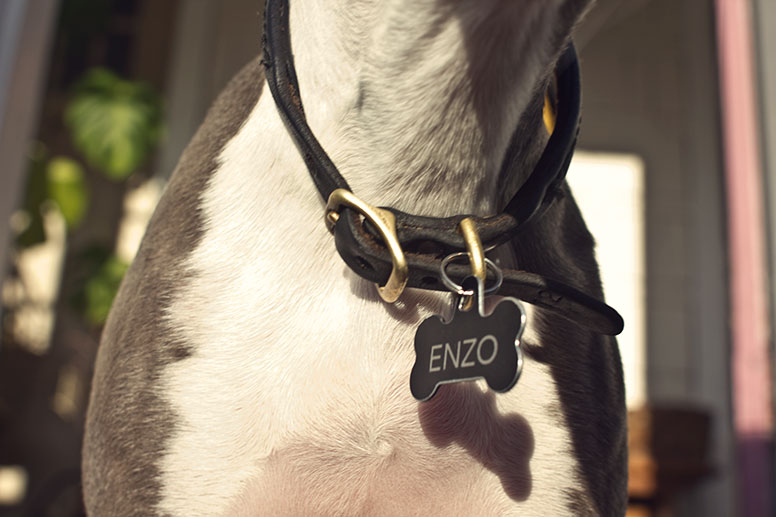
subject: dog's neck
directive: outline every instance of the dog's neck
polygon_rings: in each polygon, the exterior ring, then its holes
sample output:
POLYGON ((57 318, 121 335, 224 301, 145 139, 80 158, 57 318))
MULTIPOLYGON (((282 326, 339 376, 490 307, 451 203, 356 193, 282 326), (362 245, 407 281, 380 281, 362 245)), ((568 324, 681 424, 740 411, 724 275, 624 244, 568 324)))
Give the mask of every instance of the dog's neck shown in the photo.
POLYGON ((390 0, 386 1, 312 0, 291 3, 291 32, 302 97, 312 128, 327 149, 339 149, 332 157, 356 193, 370 202, 428 215, 443 216, 466 212, 487 214, 495 212, 503 188, 517 188, 525 179, 543 146, 545 137, 540 115, 543 87, 572 27, 587 2, 467 0, 390 0), (507 181, 499 177, 502 161, 517 127, 520 139, 532 143, 521 147, 519 174, 507 181))

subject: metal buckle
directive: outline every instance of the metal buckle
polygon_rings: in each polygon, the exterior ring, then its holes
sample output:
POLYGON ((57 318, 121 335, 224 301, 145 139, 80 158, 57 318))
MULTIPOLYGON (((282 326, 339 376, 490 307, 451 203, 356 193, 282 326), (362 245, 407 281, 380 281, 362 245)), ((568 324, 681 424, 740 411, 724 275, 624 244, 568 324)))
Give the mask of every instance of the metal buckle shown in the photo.
POLYGON ((393 303, 399 298, 406 286, 409 274, 408 265, 397 235, 394 215, 390 211, 374 207, 361 200, 348 190, 339 188, 333 191, 330 195, 327 202, 325 218, 328 230, 333 231, 335 225, 339 218, 339 210, 344 205, 357 211, 375 226, 389 251, 392 259, 392 273, 384 286, 377 286, 378 292, 383 300, 389 303, 393 303))

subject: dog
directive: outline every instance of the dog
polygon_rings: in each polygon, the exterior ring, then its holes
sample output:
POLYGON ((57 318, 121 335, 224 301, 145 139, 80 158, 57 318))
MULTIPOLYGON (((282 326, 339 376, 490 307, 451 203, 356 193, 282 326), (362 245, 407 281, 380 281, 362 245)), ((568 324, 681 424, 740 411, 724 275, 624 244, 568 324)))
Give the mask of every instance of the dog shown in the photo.
MULTIPOLYGON (((263 58, 246 65, 221 94, 181 158, 150 223, 137 256, 121 286, 104 331, 95 367, 83 449, 84 498, 89 515, 624 515, 627 498, 627 447, 622 373, 616 341, 538 305, 526 305, 527 323, 520 345, 525 360, 520 380, 509 392, 496 394, 481 381, 445 384, 425 403, 414 399, 408 386, 415 333, 425 318, 456 312, 454 293, 408 288, 393 305, 382 301, 370 282, 359 277, 339 256, 323 218, 325 208, 288 124, 264 82, 278 67, 263 58)), ((351 1, 293 0, 287 8, 298 90, 293 93, 311 131, 362 200, 429 217, 494 215, 529 179, 549 140, 542 117, 545 94, 575 25, 589 7, 589 0, 365 0, 351 1)), ((492 253, 501 267, 513 267, 562 282, 597 299, 603 298, 591 237, 567 186, 560 181, 545 209, 524 223, 515 237, 492 253)))

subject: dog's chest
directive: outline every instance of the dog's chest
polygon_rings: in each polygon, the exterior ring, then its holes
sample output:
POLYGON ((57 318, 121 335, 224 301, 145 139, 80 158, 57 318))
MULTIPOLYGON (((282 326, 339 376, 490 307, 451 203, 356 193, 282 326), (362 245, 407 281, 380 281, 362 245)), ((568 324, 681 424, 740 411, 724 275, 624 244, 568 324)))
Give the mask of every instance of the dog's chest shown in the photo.
MULTIPOLYGON (((224 280, 224 292, 237 292, 226 299, 201 293, 210 308, 186 329, 197 346, 193 356, 169 368, 165 390, 180 424, 163 461, 165 504, 181 514, 207 509, 207 514, 240 515, 273 514, 367 514, 378 510, 390 514, 506 514, 520 507, 526 516, 536 500, 546 509, 561 487, 575 488, 570 473, 576 468, 549 368, 529 360, 519 383, 508 395, 494 395, 478 383, 443 387, 430 402, 418 403, 410 394, 409 375, 414 359, 412 343, 416 325, 430 312, 423 300, 410 296, 406 307, 389 309, 372 298, 372 286, 348 279, 337 257, 316 267, 314 273, 336 277, 324 296, 279 296, 284 303, 273 302, 260 281, 250 285, 246 271, 224 280)), ((292 280, 293 274, 280 277, 281 284, 292 280)))
POLYGON ((394 514, 433 513, 505 513, 508 507, 529 513, 535 500, 537 516, 557 504, 558 511, 567 507, 558 494, 575 487, 571 473, 576 467, 549 367, 527 360, 519 385, 508 394, 496 396, 471 383, 441 390, 431 402, 420 404, 412 398, 409 387, 415 329, 429 314, 449 311, 450 295, 409 293, 394 307, 379 302, 372 286, 356 278, 340 260, 322 221, 323 209, 295 148, 262 98, 250 118, 221 154, 220 166, 203 196, 204 236, 187 263, 191 280, 174 297, 165 317, 192 349, 192 356, 167 367, 160 387, 178 422, 161 464, 163 495, 160 509, 175 515, 215 515, 368 513, 375 507, 394 514))

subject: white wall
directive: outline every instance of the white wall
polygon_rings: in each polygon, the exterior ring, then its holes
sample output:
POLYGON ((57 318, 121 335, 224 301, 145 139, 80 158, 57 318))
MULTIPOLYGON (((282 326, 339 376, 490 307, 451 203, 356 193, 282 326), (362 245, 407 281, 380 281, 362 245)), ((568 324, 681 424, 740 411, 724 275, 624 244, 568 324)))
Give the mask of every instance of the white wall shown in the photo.
POLYGON ((717 472, 684 499, 680 515, 734 516, 733 472, 730 419, 729 345, 727 301, 725 222, 713 13, 713 3, 706 0, 650 0, 625 10, 625 16, 612 16, 581 48, 583 80, 583 119, 580 147, 594 151, 631 153, 641 156, 645 164, 647 317, 646 324, 647 390, 650 402, 700 405, 713 415, 712 459, 717 472))
POLYGON ((639 156, 619 153, 594 153, 577 151, 567 174, 568 182, 588 226, 596 241, 596 257, 599 265, 606 302, 617 310, 625 321, 624 329, 617 339, 622 359, 625 382, 627 408, 638 409, 646 405, 648 396, 646 369, 646 316, 645 225, 644 162, 639 156))

